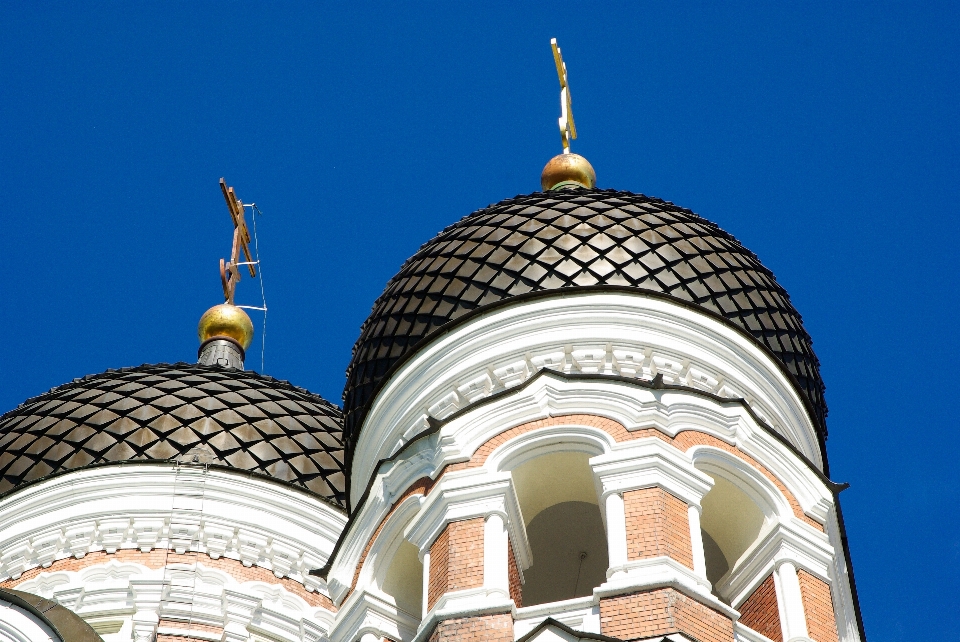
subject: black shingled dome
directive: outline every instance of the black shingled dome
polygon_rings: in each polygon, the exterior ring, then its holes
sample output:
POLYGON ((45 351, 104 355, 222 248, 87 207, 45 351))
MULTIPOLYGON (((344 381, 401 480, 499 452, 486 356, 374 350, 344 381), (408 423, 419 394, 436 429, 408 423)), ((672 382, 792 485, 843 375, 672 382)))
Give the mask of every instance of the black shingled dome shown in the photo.
POLYGON ((339 408, 301 388, 256 373, 217 366, 179 363, 138 366, 84 377, 28 400, 0 418, 0 494, 49 476, 89 466, 123 462, 176 460, 203 463, 248 471, 304 489, 343 507, 344 491, 342 420, 339 408))
POLYGON ((787 294, 756 256, 715 224, 663 200, 622 191, 577 189, 518 196, 479 210, 442 231, 407 261, 378 298, 353 350, 344 397, 346 458, 348 471, 363 420, 376 393, 394 367, 452 322, 513 297, 569 288, 621 288, 652 293, 709 312, 749 335, 780 361, 806 403, 824 441, 826 435, 824 389, 811 340, 787 294))

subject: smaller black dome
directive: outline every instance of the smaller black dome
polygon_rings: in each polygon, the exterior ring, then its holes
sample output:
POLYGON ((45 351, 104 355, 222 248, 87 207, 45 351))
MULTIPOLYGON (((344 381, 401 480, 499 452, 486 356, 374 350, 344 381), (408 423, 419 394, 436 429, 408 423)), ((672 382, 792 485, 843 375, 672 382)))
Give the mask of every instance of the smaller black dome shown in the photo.
POLYGON ((149 365, 108 371, 78 379, 29 400, 0 417, 0 495, 30 482, 83 467, 131 461, 196 461, 248 471, 300 487, 343 507, 344 493, 342 415, 339 408, 307 390, 253 372, 196 364, 181 363, 149 365))

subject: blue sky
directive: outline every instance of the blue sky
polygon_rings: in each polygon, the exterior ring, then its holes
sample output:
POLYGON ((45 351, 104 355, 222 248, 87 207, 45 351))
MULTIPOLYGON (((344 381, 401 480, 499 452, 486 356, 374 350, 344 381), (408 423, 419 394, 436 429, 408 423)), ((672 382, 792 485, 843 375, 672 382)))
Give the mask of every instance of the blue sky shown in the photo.
MULTIPOLYGON (((707 3, 395 4, 96 3, 85 7, 4 2, 0 54, 0 302, 0 411, 75 377, 116 367, 196 359, 196 321, 221 298, 217 261, 229 252, 230 224, 216 181, 222 176, 265 213, 258 226, 269 314, 264 371, 339 401, 352 344, 375 298, 406 257, 447 224, 489 203, 537 189, 541 166, 559 150, 557 84, 548 39, 558 37, 568 64, 580 139, 573 146, 594 163, 600 187, 642 192, 675 202, 717 222, 759 255, 790 293, 814 339, 828 388, 831 476, 853 486, 842 495, 868 637, 873 641, 960 637, 960 484, 957 460, 958 259, 960 182, 960 3, 707 3)), ((259 288, 248 278, 239 284, 238 302, 259 305, 259 288)), ((247 363, 259 369, 259 354, 253 348, 247 363)))

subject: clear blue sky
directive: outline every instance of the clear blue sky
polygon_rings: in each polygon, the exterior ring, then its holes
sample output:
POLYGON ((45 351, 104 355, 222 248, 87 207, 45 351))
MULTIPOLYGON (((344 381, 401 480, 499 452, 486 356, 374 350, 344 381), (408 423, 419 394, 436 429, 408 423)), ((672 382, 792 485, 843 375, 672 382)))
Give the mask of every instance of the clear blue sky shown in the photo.
MULTIPOLYGON (((599 185, 664 197, 717 222, 759 255, 787 288, 813 336, 828 388, 831 476, 852 484, 843 499, 867 632, 872 641, 960 638, 960 475, 957 464, 958 267, 960 3, 740 3, 516 4, 249 5, 242 3, 100 3, 90 8, 4 1, 0 47, 0 329, 0 411, 80 375, 147 362, 196 360, 196 320, 221 297, 217 261, 229 252, 230 224, 217 184, 221 175, 264 211, 259 233, 269 307, 265 371, 339 401, 352 344, 376 296, 404 259, 444 226, 491 202, 537 189, 541 166, 559 150, 557 86, 548 40, 558 36, 568 63, 580 140, 573 146, 597 168, 599 185)), ((238 303, 259 304, 257 285, 248 278, 239 285, 238 303)), ((260 366, 253 348, 247 364, 260 366)))

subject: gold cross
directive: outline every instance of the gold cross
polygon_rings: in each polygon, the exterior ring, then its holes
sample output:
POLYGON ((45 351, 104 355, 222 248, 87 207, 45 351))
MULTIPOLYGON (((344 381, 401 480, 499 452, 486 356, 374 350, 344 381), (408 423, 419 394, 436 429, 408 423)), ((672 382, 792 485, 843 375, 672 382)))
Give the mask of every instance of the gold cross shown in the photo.
POLYGON ((238 267, 240 251, 242 248, 251 277, 255 277, 256 273, 249 248, 250 236, 244 217, 244 210, 242 202, 236 198, 233 188, 226 185, 225 180, 221 177, 220 186, 228 208, 234 226, 233 241, 230 263, 220 259, 220 271, 223 290, 226 302, 233 305, 236 285, 240 280, 240 274, 238 267))
POLYGON ((564 154, 570 153, 570 141, 577 138, 577 134, 572 111, 572 100, 568 82, 566 65, 563 61, 560 49, 555 38, 550 40, 561 88, 560 98, 561 106, 561 115, 558 121, 562 140, 564 154))

